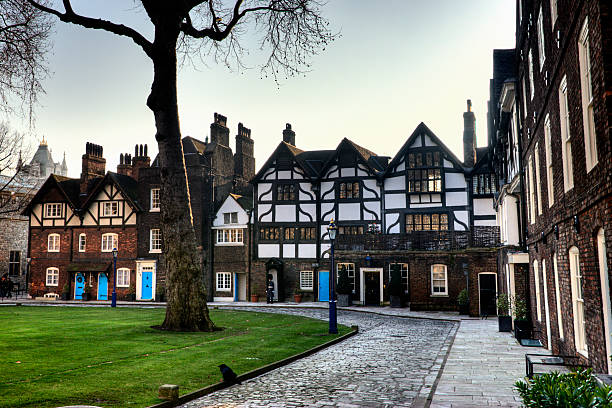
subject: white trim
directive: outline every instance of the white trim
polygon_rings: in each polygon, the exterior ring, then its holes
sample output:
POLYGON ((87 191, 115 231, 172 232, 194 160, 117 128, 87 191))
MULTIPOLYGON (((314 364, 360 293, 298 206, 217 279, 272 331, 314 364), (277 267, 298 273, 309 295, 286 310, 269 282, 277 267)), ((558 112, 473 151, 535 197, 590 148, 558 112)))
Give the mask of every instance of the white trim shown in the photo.
POLYGON ((577 352, 588 358, 588 350, 586 334, 585 320, 586 308, 584 304, 582 274, 580 268, 579 251, 577 247, 573 246, 568 252, 570 270, 570 274, 572 297, 574 332, 574 344, 577 352))
POLYGON ((60 234, 54 233, 52 233, 48 235, 48 239, 47 252, 60 252, 61 244, 61 238, 60 234), (53 236, 53 246, 51 248, 50 241, 53 236))
POLYGON ((541 302, 540 281, 539 268, 539 264, 538 260, 533 260, 534 283, 535 288, 536 306, 536 313, 537 321, 540 322, 541 320, 541 302))
POLYGON ((299 282, 300 290, 307 291, 313 291, 314 289, 314 271, 310 270, 301 270, 299 274, 299 282), (303 274, 309 274, 310 276, 309 278, 303 279, 303 274), (304 286, 303 283, 304 282, 308 283, 308 281, 310 282, 310 286, 304 286))
POLYGON ((550 314, 548 294, 547 275, 546 265, 546 261, 544 258, 542 261, 542 277, 544 293, 545 316, 546 320, 547 340, 547 346, 546 346, 548 350, 552 350, 552 336, 551 329, 550 314))
POLYGON ((152 298, 151 300, 155 300, 156 294, 156 260, 142 260, 140 261, 136 261, 136 281, 135 285, 136 293, 136 300, 142 300, 142 295, 141 291, 142 287, 142 273, 144 268, 152 268, 152 298))
POLYGON ((380 294, 380 301, 382 304, 383 300, 383 268, 360 268, 360 294, 361 304, 365 304, 365 272, 379 272, 379 276, 380 286, 379 290, 380 294))
POLYGON ((559 333, 559 337, 562 341, 564 339, 563 320, 561 306, 561 298, 559 282, 559 277, 557 261, 557 253, 553 253, 553 265, 555 284, 556 307, 557 313, 557 321, 559 333))
POLYGON ((150 229, 149 242, 149 252, 152 253, 162 253, 162 243, 163 243, 161 235, 161 229, 159 228, 152 228, 150 229), (158 231, 159 233, 159 244, 160 248, 153 248, 153 231, 158 231))
POLYGON ((546 58, 545 53, 545 45, 544 30, 543 15, 542 6, 540 3, 540 6, 537 24, 538 47, 540 70, 542 72, 544 64, 546 58))
POLYGON ((81 233, 79 234, 78 247, 78 252, 86 252, 86 235, 85 233, 81 233), (83 243, 83 247, 81 247, 81 243, 83 243))
POLYGON ((611 331, 612 321, 612 308, 610 296, 609 275, 609 271, 607 261, 606 245, 605 240, 604 230, 600 228, 597 235, 597 247, 602 295, 602 300, 604 320, 604 327, 605 339, 608 373, 612 375, 612 335, 611 331))
POLYGON ((46 270, 45 280, 45 284, 46 286, 50 286, 57 287, 59 282, 59 269, 56 267, 48 267, 46 270), (50 283, 49 280, 50 276, 52 278, 50 283))
POLYGON ((45 203, 44 206, 44 218, 61 218, 63 214, 63 208, 62 203, 45 203))
POLYGON ((118 249, 118 234, 116 233, 103 233, 101 239, 101 252, 112 252, 113 249, 116 248, 118 249), (108 246, 108 237, 112 237, 110 244, 110 249, 108 246), (104 246, 105 240, 105 238, 107 238, 107 247, 106 250, 104 246))
POLYGON ((159 212, 160 210, 160 203, 161 205, 160 196, 161 198, 160 192, 160 188, 151 188, 150 191, 150 212, 159 212), (153 206, 154 203, 153 198, 153 191, 156 190, 157 192, 157 206, 153 206))
POLYGON ((111 201, 106 201, 102 203, 102 217, 115 217, 119 216, 119 202, 115 200, 111 201))
POLYGON ((129 287, 130 285, 130 269, 128 268, 117 268, 117 287, 129 287), (122 272, 126 272, 127 270, 127 284, 123 283, 124 284, 120 284, 119 279, 119 272, 124 273, 122 272))
POLYGON ((430 268, 430 297, 448 297, 448 274, 447 265, 443 264, 433 264, 430 268), (444 277, 444 292, 434 292, 434 268, 439 266, 443 267, 444 277))
POLYGON ((573 163, 571 145, 570 118, 569 117, 569 107, 567 91, 567 77, 564 75, 559 87, 559 100, 560 128, 562 152, 564 188, 564 191, 567 192, 572 189, 574 185, 573 174, 573 163))
POLYGON ((230 272, 216 272, 215 275, 215 290, 218 292, 232 292, 232 273, 230 272), (221 283, 224 285, 220 286, 219 284, 220 282, 218 278, 222 276, 227 276, 230 278, 223 278, 221 283), (229 283, 229 287, 224 286, 229 283))
POLYGON ((588 17, 586 17, 581 30, 578 41, 579 71, 580 76, 581 98, 582 112, 586 168, 587 174, 595 167, 598 162, 596 140, 596 136, 594 118, 593 94, 590 49, 589 40, 588 17))

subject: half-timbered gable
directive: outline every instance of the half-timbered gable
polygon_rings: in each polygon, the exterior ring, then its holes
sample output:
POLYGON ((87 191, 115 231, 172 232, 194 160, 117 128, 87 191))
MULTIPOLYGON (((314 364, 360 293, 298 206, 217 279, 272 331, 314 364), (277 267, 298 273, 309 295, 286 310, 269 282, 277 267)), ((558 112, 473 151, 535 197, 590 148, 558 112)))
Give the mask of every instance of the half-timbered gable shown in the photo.
POLYGON ((477 161, 472 172, 470 174, 471 185, 470 194, 473 210, 471 224, 474 226, 493 226, 497 225, 496 216, 496 211, 494 207, 494 197, 498 190, 496 177, 489 154, 489 147, 477 148, 477 161))
POLYGON ((119 174, 109 172, 106 176, 97 183, 96 187, 89 195, 83 205, 82 214, 82 226, 119 226, 136 225, 136 220, 137 212, 142 210, 136 200, 136 182, 133 178, 119 174))
POLYGON ((24 210, 23 215, 29 216, 29 223, 31 228, 50 227, 65 227, 79 221, 76 211, 79 203, 79 180, 71 179, 63 176, 51 175, 45 182, 24 210))

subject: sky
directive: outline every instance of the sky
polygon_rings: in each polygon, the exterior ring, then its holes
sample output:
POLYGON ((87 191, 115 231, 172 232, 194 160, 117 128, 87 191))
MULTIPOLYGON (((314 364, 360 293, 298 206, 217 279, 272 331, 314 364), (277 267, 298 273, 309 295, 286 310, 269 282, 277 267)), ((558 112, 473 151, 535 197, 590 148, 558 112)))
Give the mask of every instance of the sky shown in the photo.
MULTIPOLYGON (((178 100, 182 135, 204 140, 208 135, 215 111, 227 116, 232 150, 239 121, 252 130, 257 170, 264 163, 282 139, 282 131, 289 122, 296 133, 296 146, 304 150, 334 149, 344 137, 380 155, 393 157, 420 122, 424 122, 461 160, 462 152, 463 113, 470 98, 476 118, 478 146, 486 146, 486 118, 493 49, 514 48, 514 0, 377 0, 329 0, 323 11, 333 30, 341 34, 326 50, 312 59, 310 71, 303 77, 293 77, 276 84, 271 78, 263 78, 256 64, 265 54, 253 45, 244 61, 254 68, 237 72, 208 60, 194 66, 183 65, 178 76, 178 100)), ((82 28, 56 21, 53 48, 48 58, 51 75, 44 83, 46 94, 41 96, 33 130, 16 118, 8 118, 12 127, 31 133, 29 141, 36 147, 43 136, 47 140, 55 161, 61 161, 65 152, 69 177, 79 177, 86 141, 103 145, 108 170, 116 171, 120 153, 133 153, 135 144, 148 144, 151 157, 157 152, 153 114, 145 105, 152 81, 152 64, 139 47, 126 38, 101 31, 82 28)), ((82 15, 107 18, 134 27, 151 40, 153 31, 145 13, 136 7, 137 2, 121 0, 73 0, 73 9, 82 15)), ((255 44, 250 37, 246 45, 255 44)))

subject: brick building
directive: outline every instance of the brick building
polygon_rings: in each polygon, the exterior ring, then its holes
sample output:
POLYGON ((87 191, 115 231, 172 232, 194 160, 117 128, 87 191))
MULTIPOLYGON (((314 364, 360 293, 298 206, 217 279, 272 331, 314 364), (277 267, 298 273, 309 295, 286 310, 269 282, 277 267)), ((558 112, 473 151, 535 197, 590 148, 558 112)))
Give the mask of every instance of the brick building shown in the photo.
POLYGON ((575 355, 599 372, 612 372, 610 281, 608 270, 612 254, 612 162, 610 119, 612 115, 612 6, 608 0, 518 0, 517 5, 516 58, 516 129, 519 141, 526 210, 524 238, 529 257, 529 292, 534 332, 544 345, 555 353, 575 355))

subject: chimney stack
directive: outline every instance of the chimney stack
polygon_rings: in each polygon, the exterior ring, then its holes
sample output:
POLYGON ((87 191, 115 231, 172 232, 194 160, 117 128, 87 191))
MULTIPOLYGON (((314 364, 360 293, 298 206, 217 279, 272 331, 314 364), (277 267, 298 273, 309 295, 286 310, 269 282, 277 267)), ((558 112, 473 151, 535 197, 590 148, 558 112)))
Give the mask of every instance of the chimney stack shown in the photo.
POLYGON ((295 132, 293 131, 290 123, 286 123, 286 127, 283 131, 283 141, 293 146, 295 146, 295 132))
POLYGON ((238 123, 238 133, 236 136, 236 152, 234 155, 234 176, 242 179, 245 183, 254 177, 255 173, 254 144, 253 140, 251 138, 251 129, 244 127, 242 123, 238 123))
POLYGON ((139 169, 144 168, 150 167, 150 159, 147 152, 148 148, 146 144, 144 145, 135 145, 135 149, 134 156, 131 160, 131 175, 137 182, 139 178, 139 169))
POLYGON ((120 174, 132 177, 132 157, 129 153, 122 154, 124 153, 120 154, 120 161, 118 166, 117 167, 117 173, 120 174))
POLYGON ((227 123, 227 118, 220 114, 214 112, 214 122, 210 125, 210 129, 211 143, 215 143, 221 145, 229 147, 229 128, 226 127, 227 123))
POLYGON ((467 111, 463 114, 464 122, 463 142, 464 148, 464 163, 463 163, 465 167, 474 167, 476 160, 476 146, 475 123, 475 116, 471 109, 472 105, 471 100, 467 99, 467 111))
POLYGON ((105 165, 106 161, 103 157, 103 148, 102 146, 87 142, 86 145, 86 152, 82 157, 82 171, 80 181, 80 195, 87 195, 89 182, 91 180, 98 177, 103 177, 105 174, 105 165))

